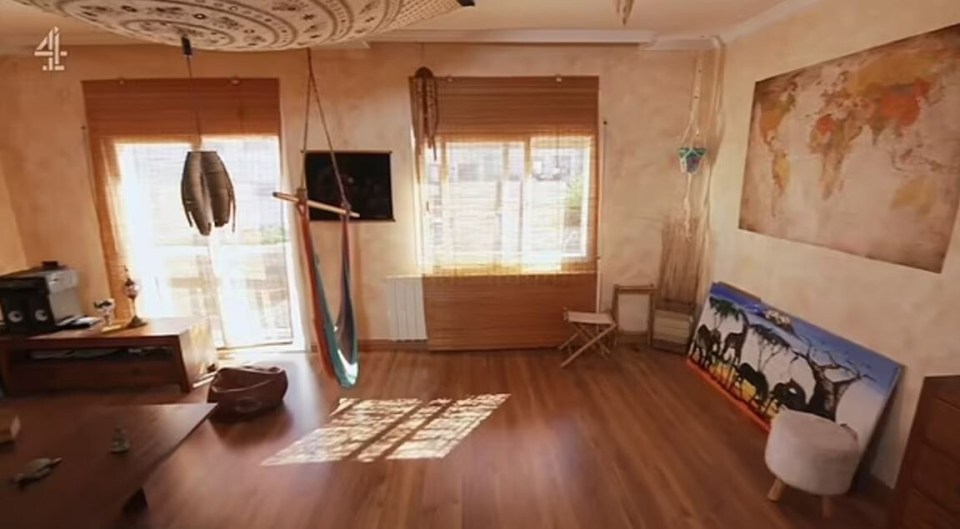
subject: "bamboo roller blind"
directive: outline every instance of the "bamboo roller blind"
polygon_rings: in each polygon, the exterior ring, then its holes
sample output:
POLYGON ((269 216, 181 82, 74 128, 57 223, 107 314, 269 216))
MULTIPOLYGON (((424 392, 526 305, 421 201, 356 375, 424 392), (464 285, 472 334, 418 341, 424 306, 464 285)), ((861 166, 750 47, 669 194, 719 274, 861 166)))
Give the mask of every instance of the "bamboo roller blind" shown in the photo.
POLYGON ((438 79, 439 121, 437 131, 438 136, 506 136, 518 134, 582 134, 595 135, 598 127, 598 77, 448 77, 438 79))
POLYGON ((433 275, 499 275, 555 272, 590 272, 596 270, 598 171, 598 77, 437 77, 436 153, 424 148, 421 155, 420 188, 430 222, 424 224, 424 272, 433 275), (483 189, 484 182, 499 182, 495 188, 483 189), (571 243, 583 247, 579 252, 569 247, 571 243), (556 239, 561 232, 566 242, 556 239))
POLYGON ((83 82, 88 127, 92 137, 103 136, 126 136, 130 137, 195 135, 194 100, 199 113, 203 134, 277 134, 280 129, 279 98, 279 81, 275 79, 193 79, 139 79, 135 80, 100 80, 83 82))
MULTIPOLYGON (((278 79, 247 79, 205 78, 192 80, 185 79, 88 80, 82 83, 97 212, 111 295, 118 300, 123 298, 123 283, 126 276, 122 221, 116 146, 121 141, 174 141, 195 142, 197 133, 194 107, 198 111, 203 135, 280 135, 279 84, 278 79)), ((130 316, 127 303, 117 303, 117 317, 122 318, 130 316)), ((172 174, 171 178, 179 180, 180 174, 172 174)))

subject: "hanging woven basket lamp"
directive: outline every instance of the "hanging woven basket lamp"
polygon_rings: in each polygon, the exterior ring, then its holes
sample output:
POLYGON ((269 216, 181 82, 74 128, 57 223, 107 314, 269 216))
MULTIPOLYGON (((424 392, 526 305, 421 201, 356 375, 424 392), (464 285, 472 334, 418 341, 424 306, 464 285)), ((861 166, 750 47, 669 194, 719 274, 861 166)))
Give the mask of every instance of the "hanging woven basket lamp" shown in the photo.
POLYGON ((205 150, 195 150, 187 153, 181 181, 181 196, 183 205, 189 224, 196 227, 203 236, 210 235, 212 227, 224 227, 233 218, 235 223, 235 212, 236 204, 232 182, 219 154, 215 151, 205 150))
MULTIPOLYGON (((193 106, 196 130, 195 148, 187 153, 181 180, 181 195, 182 203, 189 224, 196 227, 201 235, 208 236, 212 228, 225 226, 233 218, 235 227, 236 203, 233 184, 224 164, 216 151, 200 149, 203 139, 200 116, 196 98, 194 93, 193 106)), ((191 63, 192 49, 190 40, 184 37, 181 44, 187 67, 190 82, 194 83, 191 63)))

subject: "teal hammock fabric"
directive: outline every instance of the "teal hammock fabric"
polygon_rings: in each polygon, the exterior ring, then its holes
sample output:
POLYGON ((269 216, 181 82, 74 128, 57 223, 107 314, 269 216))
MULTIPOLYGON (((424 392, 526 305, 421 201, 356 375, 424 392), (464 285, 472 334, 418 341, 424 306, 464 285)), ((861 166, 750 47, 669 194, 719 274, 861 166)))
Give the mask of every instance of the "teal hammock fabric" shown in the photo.
POLYGON ((312 295, 312 305, 314 309, 314 326, 319 343, 319 349, 325 371, 336 379, 342 388, 350 388, 356 384, 359 376, 359 355, 355 313, 352 301, 352 289, 350 277, 350 251, 348 222, 345 215, 341 223, 342 250, 341 255, 341 298, 339 314, 335 323, 326 297, 320 270, 320 260, 313 248, 309 227, 309 214, 305 206, 300 208, 301 228, 307 252, 311 259, 310 276, 313 284, 312 295))

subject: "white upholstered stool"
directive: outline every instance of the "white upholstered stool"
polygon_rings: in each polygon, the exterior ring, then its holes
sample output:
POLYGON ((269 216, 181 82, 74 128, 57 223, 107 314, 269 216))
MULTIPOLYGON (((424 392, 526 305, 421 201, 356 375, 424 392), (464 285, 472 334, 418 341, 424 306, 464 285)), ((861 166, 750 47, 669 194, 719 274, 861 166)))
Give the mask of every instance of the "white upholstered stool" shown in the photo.
POLYGON ((777 478, 767 496, 771 501, 778 501, 783 493, 785 485, 821 496, 823 517, 829 517, 832 511, 832 497, 846 493, 850 486, 861 456, 861 450, 855 433, 849 428, 812 414, 783 409, 773 420, 765 451, 765 463, 777 478))

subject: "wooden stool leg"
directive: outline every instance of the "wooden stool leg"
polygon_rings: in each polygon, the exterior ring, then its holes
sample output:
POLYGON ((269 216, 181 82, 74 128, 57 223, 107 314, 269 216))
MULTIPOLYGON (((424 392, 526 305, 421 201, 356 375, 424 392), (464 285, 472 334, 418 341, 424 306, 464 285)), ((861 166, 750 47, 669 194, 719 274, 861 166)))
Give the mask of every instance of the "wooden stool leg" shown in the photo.
POLYGON ((780 478, 776 478, 773 484, 768 493, 767 498, 771 501, 776 502, 781 499, 785 489, 786 485, 780 478))
POLYGON ((832 516, 834 509, 834 502, 832 496, 821 496, 821 504, 822 514, 823 518, 829 518, 832 516))

